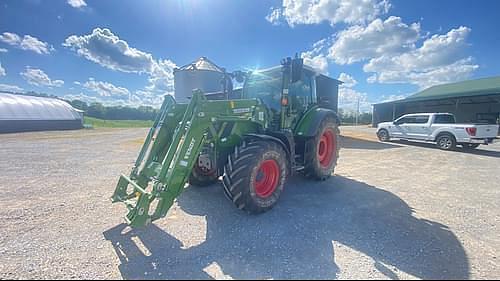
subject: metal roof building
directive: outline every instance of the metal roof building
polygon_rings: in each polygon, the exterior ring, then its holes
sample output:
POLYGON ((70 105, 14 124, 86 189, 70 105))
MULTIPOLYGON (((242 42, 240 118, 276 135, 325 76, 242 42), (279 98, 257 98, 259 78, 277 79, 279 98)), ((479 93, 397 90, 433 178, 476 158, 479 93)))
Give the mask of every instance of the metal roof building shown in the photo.
POLYGON ((76 109, 66 102, 59 99, 9 94, 0 92, 0 133, 49 130, 60 130, 79 129, 83 127, 83 112, 76 109))
POLYGON ((405 99, 377 104, 373 106, 373 127, 381 122, 392 121, 404 114, 413 113, 436 112, 445 112, 452 113, 456 116, 457 122, 478 123, 497 123, 500 116, 500 76, 498 77, 493 77, 434 86, 410 96, 405 99))

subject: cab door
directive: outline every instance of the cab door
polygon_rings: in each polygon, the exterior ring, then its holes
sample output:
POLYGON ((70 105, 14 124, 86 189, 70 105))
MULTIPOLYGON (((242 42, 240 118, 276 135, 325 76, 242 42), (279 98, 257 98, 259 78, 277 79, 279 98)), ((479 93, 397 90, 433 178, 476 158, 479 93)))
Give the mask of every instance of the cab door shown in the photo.
POLYGON ((286 115, 287 120, 288 124, 290 124, 292 128, 296 126, 299 121, 304 114, 315 102, 314 97, 313 86, 313 81, 312 74, 307 71, 303 71, 301 79, 295 82, 289 84, 289 110, 286 115))
POLYGON ((407 126, 412 123, 413 117, 402 117, 393 122, 393 126, 390 127, 390 134, 392 137, 399 138, 406 138, 408 137, 407 132, 407 126))

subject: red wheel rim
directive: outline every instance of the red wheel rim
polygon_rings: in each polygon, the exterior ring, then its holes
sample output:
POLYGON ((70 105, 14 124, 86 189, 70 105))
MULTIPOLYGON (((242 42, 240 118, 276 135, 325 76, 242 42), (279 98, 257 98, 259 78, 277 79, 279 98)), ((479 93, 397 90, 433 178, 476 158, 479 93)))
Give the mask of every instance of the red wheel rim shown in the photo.
POLYGON ((324 168, 328 168, 330 165, 333 159, 334 154, 336 149, 336 144, 335 135, 332 129, 326 129, 323 133, 318 144, 317 153, 317 157, 319 161, 321 166, 324 168))
POLYGON ((280 174, 280 168, 278 164, 275 160, 264 160, 261 164, 255 176, 255 191, 257 195, 263 198, 268 198, 273 194, 277 187, 279 182, 280 174))

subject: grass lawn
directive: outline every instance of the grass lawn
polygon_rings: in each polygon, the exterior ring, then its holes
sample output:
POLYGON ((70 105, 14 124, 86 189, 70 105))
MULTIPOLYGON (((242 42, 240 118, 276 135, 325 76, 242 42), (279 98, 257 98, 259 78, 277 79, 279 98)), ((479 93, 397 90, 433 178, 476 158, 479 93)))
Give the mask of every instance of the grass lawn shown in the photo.
POLYGON ((146 127, 150 127, 153 125, 153 121, 135 120, 104 120, 85 116, 84 119, 84 123, 86 126, 90 126, 94 128, 131 128, 146 127))

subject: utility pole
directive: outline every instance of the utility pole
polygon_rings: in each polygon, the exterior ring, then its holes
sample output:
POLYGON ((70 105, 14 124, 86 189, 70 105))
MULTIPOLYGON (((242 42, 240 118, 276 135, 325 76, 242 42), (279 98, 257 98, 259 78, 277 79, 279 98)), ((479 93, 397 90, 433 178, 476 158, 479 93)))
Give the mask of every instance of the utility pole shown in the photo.
POLYGON ((359 119, 358 121, 359 115, 360 99, 358 96, 357 103, 357 108, 356 112, 355 125, 358 126, 358 123, 359 119))

